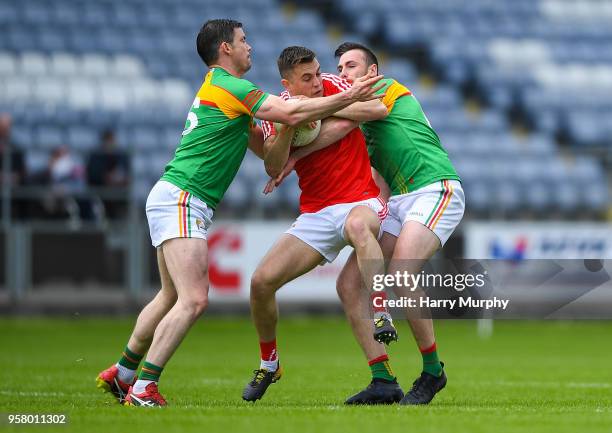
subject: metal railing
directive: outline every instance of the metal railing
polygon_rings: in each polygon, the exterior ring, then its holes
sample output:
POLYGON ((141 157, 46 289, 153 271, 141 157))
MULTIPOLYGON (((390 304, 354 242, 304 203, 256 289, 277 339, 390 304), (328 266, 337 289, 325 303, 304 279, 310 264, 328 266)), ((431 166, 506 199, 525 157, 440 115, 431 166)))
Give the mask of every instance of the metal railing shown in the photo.
MULTIPOLYGON (((129 297, 135 300, 141 296, 142 291, 148 284, 147 277, 149 269, 144 240, 147 234, 142 212, 142 198, 136 196, 133 186, 121 188, 102 187, 98 188, 86 187, 75 189, 58 186, 23 186, 13 187, 6 173, 11 173, 10 158, 5 146, 2 170, 3 175, 2 190, 2 230, 4 234, 4 250, 5 284, 12 303, 19 303, 32 288, 33 272, 32 265, 33 237, 38 234, 73 234, 97 232, 121 237, 123 249, 124 286, 128 289, 129 297), (51 195, 66 201, 67 218, 60 220, 30 219, 13 219, 12 214, 12 206, 15 200, 27 202, 41 202, 51 195), (93 221, 82 220, 75 209, 76 200, 88 200, 100 209, 93 221), (127 209, 126 217, 109 221, 104 210, 104 201, 111 201, 124 204, 127 209)), ((57 253, 62 255, 62 245, 57 245, 57 253)))

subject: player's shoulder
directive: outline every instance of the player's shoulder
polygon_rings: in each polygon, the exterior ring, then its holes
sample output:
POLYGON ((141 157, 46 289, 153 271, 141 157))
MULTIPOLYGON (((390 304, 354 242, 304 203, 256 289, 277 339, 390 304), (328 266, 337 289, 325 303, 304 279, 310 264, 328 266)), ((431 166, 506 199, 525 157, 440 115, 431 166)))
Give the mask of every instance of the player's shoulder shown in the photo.
POLYGON ((288 100, 292 97, 291 96, 287 90, 283 90, 279 95, 280 98, 284 100, 288 100))
POLYGON ((221 68, 213 68, 211 71, 212 75, 211 80, 211 84, 215 86, 221 87, 232 92, 237 91, 251 90, 258 87, 248 80, 240 77, 237 77, 233 75, 221 68))
POLYGON ((341 91, 343 91, 351 88, 351 84, 344 79, 336 75, 328 73, 321 73, 321 77, 323 84, 328 86, 333 87, 341 91))

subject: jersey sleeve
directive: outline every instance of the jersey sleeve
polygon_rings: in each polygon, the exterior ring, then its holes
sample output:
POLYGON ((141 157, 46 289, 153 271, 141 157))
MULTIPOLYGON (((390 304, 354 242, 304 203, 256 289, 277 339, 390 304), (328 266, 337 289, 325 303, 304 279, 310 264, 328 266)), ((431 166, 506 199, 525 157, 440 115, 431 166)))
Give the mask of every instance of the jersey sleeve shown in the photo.
POLYGON ((382 100, 383 104, 387 107, 388 113, 392 110, 396 100, 403 96, 411 95, 410 90, 403 85, 396 81, 392 79, 384 79, 380 81, 385 85, 376 93, 379 94, 386 93, 382 100))
POLYGON ((226 89, 239 102, 235 108, 241 114, 245 114, 252 116, 255 114, 261 105, 269 95, 261 90, 255 85, 249 81, 244 79, 235 78, 228 82, 226 89))
POLYGON ((323 83, 325 90, 325 95, 329 96, 335 94, 340 93, 351 88, 351 84, 347 81, 343 79, 338 76, 331 74, 324 73, 321 74, 323 83))
POLYGON ((275 123, 266 120, 262 120, 261 122, 261 126, 263 131, 264 137, 264 141, 268 139, 270 136, 278 134, 277 133, 275 129, 274 124, 275 123))

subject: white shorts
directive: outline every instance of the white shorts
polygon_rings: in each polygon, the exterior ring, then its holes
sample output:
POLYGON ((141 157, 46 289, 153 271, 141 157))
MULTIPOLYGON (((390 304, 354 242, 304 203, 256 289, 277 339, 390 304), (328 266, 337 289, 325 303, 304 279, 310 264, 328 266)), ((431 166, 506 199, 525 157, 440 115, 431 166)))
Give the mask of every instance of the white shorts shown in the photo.
MULTIPOLYGON (((383 222, 388 213, 388 208, 386 203, 379 197, 351 203, 342 203, 326 207, 315 213, 302 213, 285 233, 293 235, 307 244, 316 250, 323 256, 326 261, 331 263, 337 257, 339 253, 348 243, 344 236, 344 230, 346 219, 351 210, 358 206, 366 206, 372 209, 378 216, 381 222, 383 222)), ((379 232, 379 238, 382 234, 382 224, 379 232)))
POLYGON ((160 180, 153 187, 146 201, 146 213, 153 247, 159 247, 165 240, 176 238, 207 238, 207 231, 212 221, 213 211, 202 200, 166 181, 160 180))
POLYGON ((460 182, 455 180, 438 181, 407 194, 392 196, 388 202, 389 210, 389 215, 385 220, 383 226, 384 231, 398 238, 404 224, 408 221, 417 221, 431 230, 439 239, 442 247, 444 245, 463 217, 465 205, 464 192, 460 182))

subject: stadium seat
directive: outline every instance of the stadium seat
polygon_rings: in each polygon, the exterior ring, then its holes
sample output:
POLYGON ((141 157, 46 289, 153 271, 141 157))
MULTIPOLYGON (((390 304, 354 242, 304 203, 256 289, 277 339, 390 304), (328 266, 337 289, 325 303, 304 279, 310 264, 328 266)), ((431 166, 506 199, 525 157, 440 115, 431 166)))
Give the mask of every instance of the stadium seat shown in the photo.
POLYGON ((98 102, 103 109, 114 111, 124 111, 128 106, 130 97, 129 90, 125 85, 123 81, 110 78, 112 79, 104 79, 100 81, 99 86, 96 90, 98 97, 98 102))
POLYGON ((81 12, 79 7, 77 7, 73 2, 61 1, 53 2, 51 13, 51 22, 60 26, 72 26, 77 25, 81 22, 80 15, 81 12))
POLYGON ((77 64, 79 65, 79 75, 86 77, 104 77, 108 76, 109 72, 109 64, 107 59, 105 56, 98 54, 85 54, 80 60, 77 64))
POLYGON ((4 97, 7 102, 12 103, 18 103, 23 104, 27 101, 29 101, 32 95, 32 90, 30 80, 21 76, 8 75, 4 77, 4 97))
POLYGON ((67 144, 73 149, 83 153, 87 153, 95 149, 98 143, 98 136, 97 132, 91 128, 82 126, 73 126, 68 129, 67 134, 67 144))
POLYGON ((160 144, 160 136, 157 130, 151 128, 145 127, 136 127, 131 130, 130 137, 130 147, 140 151, 144 150, 149 151, 157 149, 162 147, 160 144))
POLYGON ((96 91, 92 83, 84 80, 74 80, 69 82, 68 99, 68 103, 73 107, 77 109, 91 110, 98 104, 97 100, 99 96, 96 91))
POLYGON ((53 52, 66 50, 67 46, 67 39, 64 32, 58 28, 49 26, 41 29, 38 34, 38 48, 46 53, 53 53, 53 52))
POLYGON ((16 3, 6 2, 2 2, 0 5, 0 25, 6 25, 11 24, 17 22, 19 14, 18 13, 18 9, 16 3))
POLYGON ((0 76, 4 77, 6 76, 15 75, 17 72, 17 67, 18 61, 12 53, 4 52, 0 52, 0 76))
POLYGON ((41 150, 52 150, 62 145, 66 145, 66 138, 63 129, 53 125, 41 125, 34 130, 34 145, 41 150))
POLYGON ((145 67, 141 60, 132 56, 123 54, 116 54, 109 65, 110 67, 109 73, 113 76, 118 77, 126 77, 137 78, 145 76, 145 67))
POLYGON ((51 19, 51 12, 49 6, 46 2, 25 2, 21 4, 21 18, 24 24, 29 25, 41 25, 48 24, 51 19))
POLYGON ((56 52, 51 55, 50 64, 50 74, 54 75, 59 77, 70 78, 79 74, 79 69, 77 59, 74 55, 68 53, 62 52, 56 52))
POLYGON ((44 76, 49 74, 49 64, 47 57, 43 54, 31 52, 22 53, 19 64, 19 68, 20 74, 30 77, 44 76))
POLYGON ((41 76, 34 81, 33 98, 46 104, 55 105, 61 104, 65 100, 66 90, 66 86, 63 80, 52 77, 41 76))

